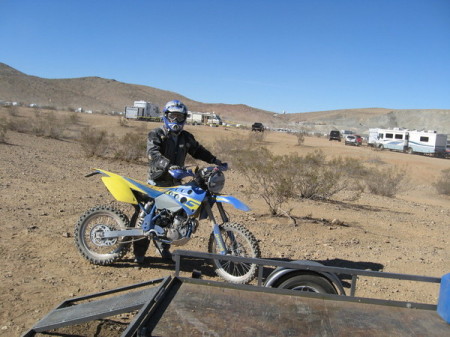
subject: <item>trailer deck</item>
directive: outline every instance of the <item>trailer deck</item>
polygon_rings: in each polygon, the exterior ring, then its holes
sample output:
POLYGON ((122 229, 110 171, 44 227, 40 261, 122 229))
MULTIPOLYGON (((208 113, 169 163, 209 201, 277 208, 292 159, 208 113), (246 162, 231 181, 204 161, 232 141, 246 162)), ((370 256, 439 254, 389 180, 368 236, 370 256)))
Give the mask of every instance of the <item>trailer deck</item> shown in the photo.
MULTIPOLYGON (((54 336, 67 336, 67 332, 58 335, 58 329, 80 323, 92 321, 126 312, 135 312, 134 317, 125 329, 115 334, 97 336, 191 336, 195 335, 206 336, 362 336, 450 336, 450 326, 437 314, 435 305, 372 299, 358 297, 311 293, 251 285, 237 285, 221 282, 173 276, 87 296, 75 298, 62 303, 22 336, 26 337, 34 336, 38 333, 48 331, 54 336)), ((194 253, 195 257, 202 256, 209 259, 213 254, 194 253)), ((264 260, 267 265, 279 264, 279 261, 264 260)), ((423 282, 433 282, 437 280, 424 278, 423 282)), ((181 259, 176 258, 178 272, 181 259)), ((349 273, 349 269, 341 268, 341 272, 349 273)), ((243 258, 227 257, 232 260, 243 258)))

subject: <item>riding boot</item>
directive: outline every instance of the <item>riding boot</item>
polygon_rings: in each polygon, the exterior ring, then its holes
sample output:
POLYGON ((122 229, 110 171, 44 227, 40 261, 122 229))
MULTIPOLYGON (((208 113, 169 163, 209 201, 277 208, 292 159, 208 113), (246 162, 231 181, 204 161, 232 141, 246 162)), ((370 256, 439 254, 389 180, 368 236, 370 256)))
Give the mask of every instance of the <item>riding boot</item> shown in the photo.
POLYGON ((171 245, 169 244, 163 243, 158 241, 154 241, 156 249, 156 252, 160 254, 163 259, 172 260, 172 255, 169 250, 170 250, 171 245))
POLYGON ((143 264, 145 259, 145 254, 149 246, 150 242, 148 239, 143 239, 139 240, 133 241, 133 250, 135 258, 134 261, 135 262, 139 264, 143 264))

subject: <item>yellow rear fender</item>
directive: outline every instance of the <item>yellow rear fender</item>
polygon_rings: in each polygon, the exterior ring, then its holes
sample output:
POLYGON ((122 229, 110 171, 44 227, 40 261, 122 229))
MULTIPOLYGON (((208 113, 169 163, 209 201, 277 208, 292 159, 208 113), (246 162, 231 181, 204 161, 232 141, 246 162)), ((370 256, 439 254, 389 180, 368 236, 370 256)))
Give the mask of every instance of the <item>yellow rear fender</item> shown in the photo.
MULTIPOLYGON (((99 169, 94 169, 98 172, 102 174, 102 180, 106 187, 116 200, 127 203, 132 204, 137 204, 138 202, 132 190, 138 191, 142 193, 147 193, 129 180, 119 175, 106 171, 99 169)), ((145 183, 139 182, 141 184, 146 185, 145 183)))

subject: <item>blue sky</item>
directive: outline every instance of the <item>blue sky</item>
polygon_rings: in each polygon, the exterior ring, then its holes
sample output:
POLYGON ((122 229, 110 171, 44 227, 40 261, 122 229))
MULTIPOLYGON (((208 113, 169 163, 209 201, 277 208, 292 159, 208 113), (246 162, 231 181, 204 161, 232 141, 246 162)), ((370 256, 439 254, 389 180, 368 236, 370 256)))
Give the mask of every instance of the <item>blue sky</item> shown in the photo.
POLYGON ((47 78, 66 78, 96 76, 173 91, 192 99, 207 103, 245 104, 274 112, 304 112, 353 108, 381 107, 395 109, 450 109, 450 0, 172 0, 0 0, 0 61, 27 74, 47 78))

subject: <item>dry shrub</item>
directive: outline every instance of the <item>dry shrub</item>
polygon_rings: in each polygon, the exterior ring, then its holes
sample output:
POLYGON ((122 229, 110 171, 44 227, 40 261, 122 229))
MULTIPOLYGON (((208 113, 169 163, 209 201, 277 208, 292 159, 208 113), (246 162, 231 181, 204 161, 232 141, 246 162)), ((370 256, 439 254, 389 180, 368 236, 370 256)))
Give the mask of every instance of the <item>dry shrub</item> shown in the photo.
POLYGON ((300 146, 304 143, 305 137, 304 139, 304 134, 300 132, 296 132, 298 133, 295 133, 297 140, 297 145, 300 146))
POLYGON ((69 125, 76 125, 80 123, 81 117, 80 119, 80 114, 76 112, 73 112, 67 117, 66 122, 69 125))
POLYGON ((360 163, 349 158, 336 158, 328 160, 323 152, 319 150, 301 157, 295 156, 290 156, 291 165, 295 170, 296 180, 293 182, 296 193, 300 198, 315 199, 328 199, 339 192, 344 190, 361 191, 362 187, 360 181, 366 174, 366 170, 360 163))
POLYGON ((30 119, 25 119, 15 117, 17 118, 10 118, 7 124, 7 126, 9 130, 21 133, 31 133, 32 127, 32 123, 30 119))
POLYGON ((251 140, 259 143, 263 142, 265 138, 265 133, 267 132, 252 132, 249 136, 250 139, 251 137, 251 140))
POLYGON ((133 133, 128 133, 124 135, 122 139, 120 139, 114 147, 114 158, 116 159, 123 160, 129 162, 137 162, 146 155, 146 135, 141 132, 133 133))
POLYGON ((257 137, 253 137, 254 133, 248 135, 247 139, 235 138, 223 138, 216 141, 213 145, 212 150, 222 161, 230 163, 238 169, 238 166, 241 161, 241 157, 244 156, 241 152, 257 147, 258 149, 260 146, 258 142, 257 137))
POLYGON ((32 133, 38 136, 46 137, 56 139, 63 139, 65 132, 68 128, 69 125, 67 121, 61 118, 58 118, 54 112, 47 113, 43 113, 37 110, 34 120, 32 121, 31 128, 32 133))
POLYGON ((263 147, 246 147, 240 151, 234 159, 237 164, 238 170, 249 180, 249 185, 246 191, 248 195, 261 197, 267 205, 271 214, 274 215, 287 212, 281 208, 292 196, 292 176, 288 175, 289 170, 287 158, 273 155, 270 151, 263 147))
POLYGON ((6 108, 10 116, 15 117, 19 116, 18 115, 18 107, 16 106, 14 106, 10 105, 12 106, 7 106, 6 108))
POLYGON ((319 151, 303 156, 296 154, 285 155, 281 156, 272 154, 268 149, 258 144, 255 140, 247 142, 236 139, 222 140, 216 146, 216 153, 220 153, 221 157, 228 161, 247 178, 249 183, 246 192, 250 196, 257 196, 263 199, 269 208, 270 214, 275 215, 283 213, 289 215, 289 210, 283 209, 290 199, 301 198, 321 199, 328 198, 344 189, 352 189, 357 185, 360 190, 359 179, 365 175, 365 169, 358 163, 349 159, 340 159, 327 160, 323 152, 319 151))
POLYGON ((379 169, 377 168, 371 168, 365 178, 365 183, 369 191, 374 194, 389 197, 394 197, 399 191, 401 186, 405 179, 405 171, 401 169, 393 167, 379 169))
POLYGON ((87 157, 106 157, 111 147, 113 136, 108 135, 107 131, 93 129, 89 127, 85 127, 81 132, 81 136, 80 143, 82 148, 84 152, 87 157))
POLYGON ((6 143, 7 138, 6 135, 8 128, 8 123, 6 119, 4 118, 0 118, 0 143, 6 143))
POLYGON ((436 189, 439 194, 447 195, 450 196, 450 169, 446 169, 442 171, 441 170, 441 175, 439 178, 433 185, 436 189))
POLYGON ((122 116, 120 116, 118 120, 119 125, 122 127, 129 127, 129 124, 128 119, 122 116))

